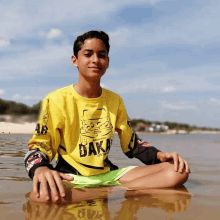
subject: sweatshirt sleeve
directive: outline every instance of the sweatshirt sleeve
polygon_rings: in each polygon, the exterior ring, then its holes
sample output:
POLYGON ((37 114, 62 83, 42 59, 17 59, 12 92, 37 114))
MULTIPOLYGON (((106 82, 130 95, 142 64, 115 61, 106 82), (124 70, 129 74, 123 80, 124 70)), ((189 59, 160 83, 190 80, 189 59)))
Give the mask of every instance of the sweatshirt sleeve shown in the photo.
POLYGON ((160 162, 157 158, 157 152, 159 152, 159 150, 154 147, 149 145, 148 143, 143 144, 140 144, 138 136, 136 134, 131 127, 131 125, 130 120, 128 116, 122 99, 120 99, 119 109, 118 111, 116 125, 116 131, 118 132, 120 140, 121 147, 126 156, 130 158, 134 158, 134 157, 138 159, 142 162, 147 165, 151 165, 153 164, 160 163, 160 162))
POLYGON ((40 114, 39 119, 36 126, 35 132, 32 138, 28 144, 28 151, 25 157, 25 166, 29 176, 33 178, 35 170, 40 166, 46 166, 52 169, 52 165, 50 163, 54 157, 58 150, 61 140, 61 135, 64 122, 64 118, 62 116, 62 112, 61 112, 55 99, 52 99, 49 95, 42 101, 40 114))

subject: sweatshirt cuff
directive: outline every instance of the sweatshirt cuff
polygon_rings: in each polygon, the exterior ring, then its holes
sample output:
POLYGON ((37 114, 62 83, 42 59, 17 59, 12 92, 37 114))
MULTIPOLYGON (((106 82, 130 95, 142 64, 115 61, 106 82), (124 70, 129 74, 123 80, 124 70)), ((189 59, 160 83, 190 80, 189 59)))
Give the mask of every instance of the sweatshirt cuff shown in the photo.
POLYGON ((46 155, 38 149, 34 149, 32 150, 27 152, 26 156, 25 157, 25 165, 26 171, 27 171, 30 178, 33 179, 35 171, 38 167, 42 166, 46 166, 51 169, 53 169, 53 166, 49 163, 49 159, 48 159, 47 155, 46 155))
POLYGON ((53 166, 52 165, 45 162, 43 162, 41 163, 35 164, 35 165, 30 168, 32 169, 30 169, 28 174, 31 179, 33 179, 35 172, 35 170, 39 167, 45 166, 48 167, 48 168, 53 170, 53 166))

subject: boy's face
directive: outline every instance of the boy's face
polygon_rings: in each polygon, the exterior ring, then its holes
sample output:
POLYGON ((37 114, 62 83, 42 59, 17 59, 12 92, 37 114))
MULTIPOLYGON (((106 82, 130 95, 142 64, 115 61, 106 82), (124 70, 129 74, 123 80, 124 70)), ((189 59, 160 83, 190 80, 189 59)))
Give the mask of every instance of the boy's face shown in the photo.
POLYGON ((104 74, 109 64, 109 58, 104 43, 99 39, 94 38, 90 39, 86 39, 81 49, 78 53, 78 57, 72 56, 72 62, 74 66, 78 68, 79 73, 79 77, 82 77, 88 80, 97 81, 95 80, 100 80, 100 79, 104 74))

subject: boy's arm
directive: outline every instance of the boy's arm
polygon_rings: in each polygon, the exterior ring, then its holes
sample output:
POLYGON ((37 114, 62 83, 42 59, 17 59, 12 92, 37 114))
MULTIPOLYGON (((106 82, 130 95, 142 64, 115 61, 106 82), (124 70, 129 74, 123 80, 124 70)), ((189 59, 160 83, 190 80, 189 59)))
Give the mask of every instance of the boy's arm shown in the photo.
POLYGON ((185 167, 186 172, 190 173, 190 170, 187 161, 182 158, 179 154, 175 152, 171 153, 162 152, 154 147, 149 145, 147 142, 144 142, 140 141, 136 134, 132 129, 130 123, 130 121, 128 117, 122 100, 121 101, 118 112, 116 126, 116 130, 118 133, 120 138, 121 146, 123 151, 129 158, 133 158, 133 157, 137 158, 145 164, 150 165, 168 161, 173 160, 174 164, 175 170, 176 171, 182 172, 185 167))
POLYGON ((47 200, 53 197, 56 202, 59 198, 59 195, 63 197, 65 196, 65 191, 62 183, 62 179, 68 180, 72 180, 73 178, 67 175, 54 171, 52 166, 50 163, 53 158, 57 152, 61 141, 60 131, 62 128, 64 121, 60 110, 56 104, 55 100, 52 100, 48 97, 42 101, 40 117, 36 128, 35 133, 30 141, 29 140, 28 147, 29 151, 27 153, 25 157, 25 166, 28 173, 31 178, 33 178, 33 192, 36 198, 43 197, 47 200))
POLYGON ((140 141, 136 134, 131 127, 130 119, 127 115, 127 113, 122 99, 120 98, 119 108, 118 111, 116 125, 116 131, 118 132, 120 139, 121 147, 126 156, 130 157, 128 158, 133 158, 133 157, 137 158, 145 164, 149 165, 157 163, 161 163, 160 162, 157 158, 157 152, 160 152, 156 148, 151 146, 147 143, 143 142, 140 141))
MULTIPOLYGON (((135 132, 133 132, 130 138, 130 141, 127 146, 125 145, 126 146, 121 145, 123 151, 127 157, 132 158, 136 158, 140 160, 142 162, 147 165, 151 165, 160 163, 162 162, 158 159, 157 154, 157 153, 161 151, 154 147, 149 145, 147 142, 143 142, 140 140, 135 132)), ((122 137, 123 138, 121 134, 122 133, 119 129, 118 131, 118 133, 121 141, 122 137)))
POLYGON ((38 121, 36 127, 35 132, 28 144, 28 151, 25 157, 25 168, 28 173, 29 177, 33 179, 35 171, 38 167, 45 166, 53 170, 53 166, 50 163, 54 157, 58 149, 60 142, 61 136, 60 138, 59 128, 62 125, 58 121, 62 121, 62 118, 56 105, 53 100, 52 101, 49 96, 42 101, 41 105, 41 109, 38 121))
POLYGON ((129 158, 133 158, 133 157, 137 158, 145 164, 148 165, 158 164, 158 163, 170 161, 172 160, 174 163, 174 164, 175 171, 179 171, 181 174, 185 168, 185 170, 188 174, 189 173, 191 172, 189 168, 189 166, 186 160, 183 159, 178 153, 174 152, 170 153, 164 152, 162 152, 154 147, 149 145, 147 142, 142 142, 144 141, 139 140, 138 136, 135 133, 135 139, 136 139, 134 147, 132 150, 126 153, 125 153, 129 158))

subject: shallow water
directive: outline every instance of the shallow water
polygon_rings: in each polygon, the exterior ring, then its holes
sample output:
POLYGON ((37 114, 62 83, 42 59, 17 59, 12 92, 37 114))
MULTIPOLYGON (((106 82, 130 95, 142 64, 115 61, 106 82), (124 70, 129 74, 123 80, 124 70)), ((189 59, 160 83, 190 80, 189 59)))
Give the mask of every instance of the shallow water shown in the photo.
MULTIPOLYGON (((188 180, 184 185, 186 189, 166 190, 150 190, 143 192, 127 191, 119 187, 106 188, 101 191, 99 189, 99 195, 93 189, 85 192, 88 196, 87 200, 66 206, 57 205, 41 204, 30 202, 26 194, 31 191, 32 183, 29 179, 24 169, 23 160, 26 150, 27 143, 32 135, 0 135, 0 207, 1 219, 103 219, 163 219, 167 220, 176 219, 217 219, 220 214, 220 169, 219 165, 220 151, 220 134, 172 135, 158 135, 140 134, 139 136, 162 151, 172 152, 176 151, 182 155, 189 163, 192 172, 188 180), (186 193, 188 191, 193 195, 186 193)), ((141 162, 135 159, 128 159, 122 152, 120 146, 118 137, 115 137, 109 158, 121 168, 132 165, 142 165, 141 162)))

